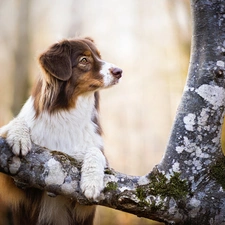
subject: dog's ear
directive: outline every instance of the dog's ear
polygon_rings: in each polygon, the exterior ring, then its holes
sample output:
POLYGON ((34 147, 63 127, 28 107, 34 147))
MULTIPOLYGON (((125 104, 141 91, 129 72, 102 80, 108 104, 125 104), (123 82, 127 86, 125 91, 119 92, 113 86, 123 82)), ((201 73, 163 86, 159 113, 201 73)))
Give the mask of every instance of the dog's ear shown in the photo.
POLYGON ((45 52, 39 57, 39 61, 42 67, 45 71, 46 73, 51 75, 55 77, 60 80, 65 81, 69 79, 71 77, 72 73, 72 66, 70 54, 70 49, 71 49, 70 45, 68 41, 63 41, 63 42, 55 44, 52 46, 45 52))

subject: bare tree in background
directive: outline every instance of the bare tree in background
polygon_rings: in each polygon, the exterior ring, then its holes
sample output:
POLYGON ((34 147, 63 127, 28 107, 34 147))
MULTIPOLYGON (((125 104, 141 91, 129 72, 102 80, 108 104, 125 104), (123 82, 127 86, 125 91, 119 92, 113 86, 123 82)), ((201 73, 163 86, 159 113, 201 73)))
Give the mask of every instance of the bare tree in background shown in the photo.
MULTIPOLYGON (((4 33, 1 34, 3 41, 8 47, 12 51, 13 57, 14 62, 13 62, 12 78, 11 79, 13 83, 13 96, 11 108, 13 115, 17 115, 23 104, 27 98, 28 94, 29 86, 29 64, 30 66, 29 60, 30 56, 29 23, 29 15, 31 0, 17 0, 16 2, 18 9, 15 15, 17 18, 15 19, 16 23, 15 27, 16 31, 15 32, 15 36, 13 40, 8 40, 4 33), (12 50, 9 46, 13 46, 12 50)), ((1 201, 0 214, 0 225, 11 224, 11 215, 5 205, 1 201)), ((2 25, 7 26, 7 21, 2 21, 2 25)), ((0 3, 5 4, 2 0, 0 3)))
POLYGON ((189 225, 221 225, 225 224, 225 161, 220 142, 222 125, 225 109, 225 6, 225 0, 210 0, 206 1, 192 0, 193 31, 192 52, 188 78, 181 102, 177 114, 165 155, 160 164, 156 166, 150 173, 143 177, 130 176, 108 169, 105 174, 105 188, 103 192, 104 196, 99 202, 90 202, 80 192, 79 184, 80 172, 80 165, 73 159, 66 155, 44 149, 34 145, 32 152, 22 159, 14 157, 4 140, 0 138, 0 172, 12 175, 19 186, 28 187, 36 187, 57 194, 65 195, 72 198, 76 198, 81 204, 97 204, 132 213, 138 216, 165 222, 166 224, 189 225), (48 186, 46 181, 56 174, 50 172, 55 169, 50 167, 47 162, 53 158, 62 165, 58 168, 64 181, 60 184, 48 186))
POLYGON ((17 37, 14 39, 16 40, 14 52, 14 66, 13 77, 12 81, 14 82, 13 84, 13 88, 14 92, 13 94, 12 111, 14 115, 18 114, 18 113, 26 99, 27 99, 29 87, 29 67, 30 51, 31 45, 30 47, 29 28, 29 16, 31 0, 18 0, 17 2, 18 6, 17 17, 16 33, 17 37))
MULTIPOLYGON (((180 51, 182 52, 182 56, 184 57, 184 60, 181 60, 179 65, 181 72, 185 71, 186 72, 186 63, 189 59, 190 55, 190 47, 191 43, 190 36, 185 32, 191 32, 191 23, 186 23, 186 27, 182 26, 179 16, 179 13, 182 7, 182 15, 187 21, 191 21, 190 14, 190 1, 188 0, 184 0, 182 1, 166 1, 171 20, 171 23, 173 27, 174 33, 174 38, 176 38, 177 42, 180 47, 180 51)), ((185 74, 186 73, 181 73, 181 74, 185 74)))

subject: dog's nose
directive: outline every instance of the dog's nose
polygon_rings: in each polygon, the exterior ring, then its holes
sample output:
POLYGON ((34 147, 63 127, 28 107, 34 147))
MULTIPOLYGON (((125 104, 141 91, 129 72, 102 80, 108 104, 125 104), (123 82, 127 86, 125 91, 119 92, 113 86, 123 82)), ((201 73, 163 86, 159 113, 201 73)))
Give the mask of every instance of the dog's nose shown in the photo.
POLYGON ((122 69, 115 67, 113 68, 110 69, 110 70, 113 76, 117 78, 118 79, 122 77, 122 69))

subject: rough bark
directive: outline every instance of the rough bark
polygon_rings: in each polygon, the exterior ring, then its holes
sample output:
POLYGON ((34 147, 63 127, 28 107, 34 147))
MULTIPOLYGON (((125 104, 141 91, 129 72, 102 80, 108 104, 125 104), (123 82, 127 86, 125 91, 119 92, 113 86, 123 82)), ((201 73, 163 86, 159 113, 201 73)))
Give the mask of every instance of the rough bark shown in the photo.
POLYGON ((220 143, 221 129, 224 115, 225 97, 225 83, 224 79, 225 57, 225 0, 211 0, 204 1, 192 0, 193 27, 192 54, 187 82, 174 124, 171 135, 165 155, 160 164, 156 166, 150 173, 142 177, 133 177, 108 169, 105 174, 105 188, 99 202, 93 202, 86 199, 79 190, 80 166, 73 158, 55 151, 51 151, 34 145, 31 152, 24 159, 13 156, 4 139, 0 139, 0 171, 12 175, 18 185, 24 188, 30 186, 47 190, 50 195, 61 194, 74 198, 84 204, 98 204, 128 212, 139 216, 164 222, 168 224, 188 224, 197 225, 201 224, 220 225, 225 224, 225 178, 224 174, 225 162, 220 143))

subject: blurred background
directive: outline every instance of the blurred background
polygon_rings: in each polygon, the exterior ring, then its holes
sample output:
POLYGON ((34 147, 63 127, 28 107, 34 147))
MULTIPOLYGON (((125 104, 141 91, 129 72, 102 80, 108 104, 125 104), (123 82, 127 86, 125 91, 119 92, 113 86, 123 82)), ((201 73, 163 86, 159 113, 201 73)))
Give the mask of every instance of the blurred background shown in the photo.
MULTIPOLYGON (((40 72, 37 60, 38 55, 53 43, 65 38, 81 36, 88 36, 93 38, 101 52, 102 58, 114 64, 123 69, 123 77, 119 85, 101 92, 101 117, 105 143, 105 152, 111 167, 118 171, 132 175, 143 175, 149 172, 161 159, 164 153, 178 104, 180 100, 185 82, 188 68, 191 38, 191 27, 190 4, 188 0, 107 0, 85 0, 81 1, 75 0, 0 0, 0 126, 7 123, 17 114, 30 93, 30 88, 40 72)), ((155 225, 160 223, 144 219, 125 213, 102 207, 98 207, 95 225, 155 225)), ((0 199, 0 225, 11 225, 7 211, 0 199)))

